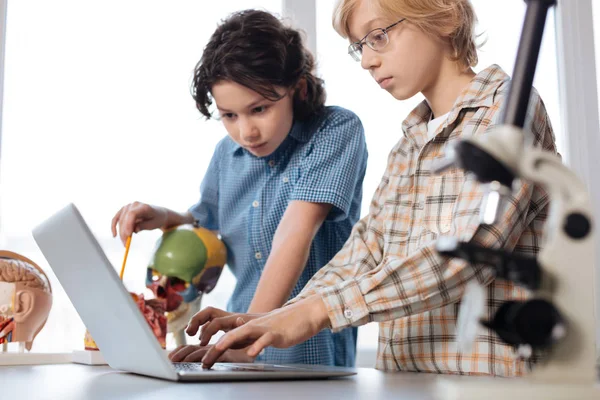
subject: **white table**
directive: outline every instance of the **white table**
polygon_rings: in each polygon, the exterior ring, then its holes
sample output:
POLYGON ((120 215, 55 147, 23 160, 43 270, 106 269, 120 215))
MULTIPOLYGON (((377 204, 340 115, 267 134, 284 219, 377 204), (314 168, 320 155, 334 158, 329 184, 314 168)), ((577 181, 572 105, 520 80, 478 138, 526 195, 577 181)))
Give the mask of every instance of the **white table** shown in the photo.
MULTIPOLYGON (((73 400, 119 399, 196 400, 219 400, 224 399, 247 400, 271 400, 306 399, 310 400, 331 399, 352 400, 356 399, 375 400, 435 400, 434 391, 441 389, 436 384, 439 378, 445 378, 457 381, 461 387, 463 381, 481 386, 480 391, 486 392, 489 384, 500 385, 508 384, 500 393, 510 389, 517 394, 506 398, 548 399, 543 396, 517 395, 528 392, 529 386, 511 386, 511 379, 478 377, 458 376, 451 377, 425 373, 386 373, 369 368, 359 368, 356 376, 323 380, 232 382, 208 383, 178 383, 140 376, 117 371, 107 366, 90 366, 75 364, 62 364, 58 365, 0 367, 0 399, 15 400, 73 400)), ((589 398, 600 399, 600 384, 596 384, 594 394, 589 398)), ((481 396, 474 396, 479 400, 481 396)))
POLYGON ((0 399, 23 399, 32 400, 59 399, 63 400, 80 399, 90 400, 99 399, 108 399, 209 400, 226 399, 245 400, 332 399, 350 400, 355 399, 380 400, 429 400, 434 398, 432 392, 436 375, 432 374, 397 373, 387 373, 365 368, 359 368, 357 376, 324 380, 202 383, 176 383, 116 371, 106 366, 96 367, 74 364, 59 365, 0 367, 0 399))

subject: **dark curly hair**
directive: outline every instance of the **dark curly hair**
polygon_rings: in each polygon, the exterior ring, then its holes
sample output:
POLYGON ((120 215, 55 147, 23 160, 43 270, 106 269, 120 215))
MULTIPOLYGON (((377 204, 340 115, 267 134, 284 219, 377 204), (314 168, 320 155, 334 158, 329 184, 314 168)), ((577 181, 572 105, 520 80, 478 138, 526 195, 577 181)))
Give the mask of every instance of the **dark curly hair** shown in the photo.
POLYGON ((267 12, 256 10, 245 10, 232 14, 222 21, 213 34, 205 48, 202 57, 195 67, 192 88, 192 95, 201 114, 210 120, 211 116, 209 109, 212 103, 211 91, 214 84, 221 81, 232 81, 250 89, 273 101, 279 100, 282 96, 276 91, 276 87, 293 88, 303 79, 306 81, 306 90, 296 91, 293 100, 294 119, 304 120, 323 110, 326 96, 323 80, 314 75, 315 62, 313 56, 305 46, 298 31, 284 25, 280 19, 267 12))

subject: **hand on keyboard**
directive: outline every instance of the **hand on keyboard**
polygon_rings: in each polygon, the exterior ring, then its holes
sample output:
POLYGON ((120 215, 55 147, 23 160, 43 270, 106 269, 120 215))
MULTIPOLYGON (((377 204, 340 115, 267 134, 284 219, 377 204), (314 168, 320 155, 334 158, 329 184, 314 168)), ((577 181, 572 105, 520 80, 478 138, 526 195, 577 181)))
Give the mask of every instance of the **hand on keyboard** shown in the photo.
MULTIPOLYGON (((204 346, 194 345, 183 345, 178 347, 169 354, 169 359, 173 362, 186 362, 191 363, 196 362, 200 362, 204 356, 213 345, 204 346)), ((221 355, 217 362, 234 363, 253 363, 255 358, 251 357, 246 354, 246 349, 239 350, 229 350, 221 355)))
POLYGON ((250 314, 232 313, 212 307, 207 307, 194 315, 189 322, 186 332, 189 336, 194 336, 201 326, 200 345, 207 346, 210 340, 217 332, 222 331, 227 332, 240 326, 249 321, 266 314, 250 314))

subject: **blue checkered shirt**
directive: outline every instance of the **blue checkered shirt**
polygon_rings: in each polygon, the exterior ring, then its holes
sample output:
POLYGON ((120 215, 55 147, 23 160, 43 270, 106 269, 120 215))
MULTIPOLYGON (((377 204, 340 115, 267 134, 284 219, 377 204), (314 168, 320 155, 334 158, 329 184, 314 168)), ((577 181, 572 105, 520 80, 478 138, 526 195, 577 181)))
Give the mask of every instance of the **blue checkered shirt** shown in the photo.
MULTIPOLYGON (((289 202, 295 200, 334 205, 315 237, 311 247, 307 264, 290 297, 298 295, 310 278, 338 252, 348 238, 352 228, 359 218, 362 195, 362 184, 366 168, 367 153, 362 124, 354 113, 339 107, 326 107, 324 113, 307 121, 294 123, 290 132, 278 149, 269 156, 260 158, 251 154, 228 137, 224 138, 217 146, 200 189, 201 199, 189 209, 201 226, 213 230, 218 230, 228 250, 228 266, 238 280, 227 309, 233 312, 247 312, 271 249, 274 234, 289 202)), ((291 363, 353 366, 355 361, 357 330, 352 327, 336 333, 326 329, 307 341, 288 349, 267 348, 257 361, 270 363, 291 363)))

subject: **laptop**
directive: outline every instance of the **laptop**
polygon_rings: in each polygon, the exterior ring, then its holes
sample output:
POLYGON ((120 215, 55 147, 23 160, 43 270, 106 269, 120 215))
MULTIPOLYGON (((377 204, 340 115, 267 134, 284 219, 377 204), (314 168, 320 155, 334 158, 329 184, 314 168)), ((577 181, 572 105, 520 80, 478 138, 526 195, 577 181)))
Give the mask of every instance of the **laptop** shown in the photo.
POLYGON ((174 363, 170 361, 111 264, 80 213, 74 204, 69 204, 42 223, 33 230, 33 237, 84 323, 102 352, 103 357, 112 368, 137 374, 174 381, 211 381, 306 379, 318 379, 353 375, 357 372, 351 368, 304 365, 278 365, 251 363, 246 364, 218 363, 210 370, 203 369, 200 363, 174 363))

